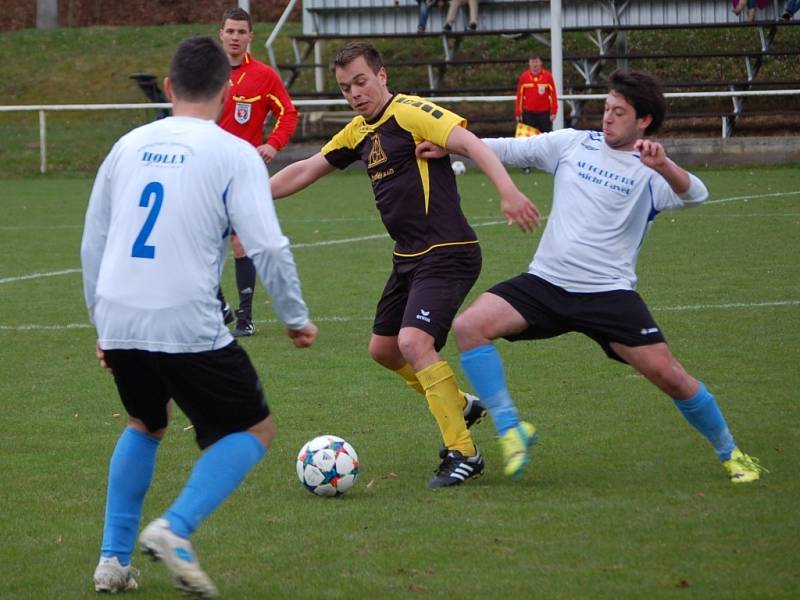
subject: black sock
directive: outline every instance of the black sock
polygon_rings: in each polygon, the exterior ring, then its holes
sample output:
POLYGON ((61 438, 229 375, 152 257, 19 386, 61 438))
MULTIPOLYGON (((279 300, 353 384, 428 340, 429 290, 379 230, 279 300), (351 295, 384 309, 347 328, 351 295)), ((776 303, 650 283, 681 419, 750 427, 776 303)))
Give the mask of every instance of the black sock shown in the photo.
POLYGON ((256 279, 256 273, 254 265, 252 261, 248 256, 239 258, 235 258, 235 271, 237 287, 239 292, 239 314, 246 319, 252 319, 252 309, 253 297, 256 279))

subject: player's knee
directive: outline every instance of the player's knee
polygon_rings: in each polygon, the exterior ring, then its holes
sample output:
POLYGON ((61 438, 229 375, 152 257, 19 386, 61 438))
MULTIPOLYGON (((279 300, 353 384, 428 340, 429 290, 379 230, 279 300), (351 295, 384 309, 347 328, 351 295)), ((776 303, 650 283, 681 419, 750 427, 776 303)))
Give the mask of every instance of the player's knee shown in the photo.
POLYGON ((682 367, 677 369, 673 368, 664 374, 664 382, 662 389, 672 398, 684 399, 693 396, 696 392, 697 386, 694 379, 685 372, 682 367))
POLYGON ((382 366, 388 368, 389 360, 385 353, 380 349, 370 346, 369 351, 370 357, 376 362, 382 366))
POLYGON ((464 350, 464 345, 466 341, 467 330, 468 331, 463 313, 455 318, 452 325, 452 331, 457 343, 459 350, 464 350))
POLYGON ((395 370, 401 368, 404 363, 396 366, 400 359, 398 350, 389 348, 386 343, 380 342, 373 338, 370 342, 368 350, 371 358, 380 365, 386 368, 395 370))
POLYGON ((410 364, 418 369, 420 362, 427 362, 432 359, 436 358, 430 356, 435 353, 433 336, 421 330, 410 327, 404 327, 400 332, 397 339, 397 343, 399 351, 403 358, 410 364))
POLYGON ((457 316, 453 322, 452 329, 459 350, 463 352, 471 349, 487 342, 486 337, 481 333, 479 324, 474 318, 471 312, 469 310, 457 316))
POLYGON ((405 360, 413 365, 415 356, 418 354, 418 340, 412 336, 408 335, 404 335, 402 331, 398 338, 398 348, 405 360))
POLYGON ((669 360, 659 361, 651 366, 650 372, 644 374, 666 394, 673 398, 680 398, 685 396, 687 390, 691 385, 692 379, 675 359, 669 360))

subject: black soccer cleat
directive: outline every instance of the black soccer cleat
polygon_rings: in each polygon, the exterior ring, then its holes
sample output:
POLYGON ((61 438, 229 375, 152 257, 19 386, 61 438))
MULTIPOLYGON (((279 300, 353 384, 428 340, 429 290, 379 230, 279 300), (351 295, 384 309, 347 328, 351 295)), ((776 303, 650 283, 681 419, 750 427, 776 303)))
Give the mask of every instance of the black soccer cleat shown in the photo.
POLYGON ((444 449, 439 453, 443 460, 435 472, 434 476, 429 482, 428 487, 434 489, 459 485, 468 479, 477 477, 481 475, 484 469, 484 459, 476 447, 477 454, 472 457, 465 457, 460 451, 454 450, 448 451, 444 449))
POLYGON ((252 336, 255 334, 256 330, 254 323, 250 315, 246 315, 241 309, 237 309, 236 312, 237 322, 235 327, 231 332, 234 337, 243 337, 252 336))
POLYGON ((468 393, 464 393, 467 404, 464 410, 464 417, 466 425, 468 429, 474 425, 480 423, 487 413, 485 406, 477 396, 468 393))

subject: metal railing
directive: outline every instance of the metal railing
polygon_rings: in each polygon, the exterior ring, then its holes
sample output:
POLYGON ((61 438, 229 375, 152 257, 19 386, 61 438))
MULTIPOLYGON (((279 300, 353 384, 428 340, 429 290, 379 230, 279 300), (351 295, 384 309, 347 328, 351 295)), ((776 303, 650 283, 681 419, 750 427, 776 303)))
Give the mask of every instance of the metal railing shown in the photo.
MULTIPOLYGON (((40 172, 45 173, 47 169, 47 140, 46 113, 52 111, 115 110, 143 110, 172 108, 172 103, 123 103, 119 104, 76 104, 54 105, 14 105, 0 106, 0 113, 9 112, 28 112, 39 111, 39 132, 40 172)), ((685 92, 665 93, 665 98, 700 98, 729 97, 734 99, 751 96, 800 96, 800 89, 786 90, 727 91, 705 92, 685 92)), ((467 102, 484 102, 488 103, 505 102, 514 102, 515 96, 506 95, 496 96, 445 96, 425 98, 435 103, 448 104, 467 102)), ((307 99, 293 101, 297 107, 319 107, 340 106, 348 104, 344 99, 307 99)), ((604 100, 608 94, 574 94, 559 96, 559 113, 563 114, 564 103, 591 100, 604 100)), ((722 116, 722 127, 721 138, 729 137, 726 118, 722 116)))

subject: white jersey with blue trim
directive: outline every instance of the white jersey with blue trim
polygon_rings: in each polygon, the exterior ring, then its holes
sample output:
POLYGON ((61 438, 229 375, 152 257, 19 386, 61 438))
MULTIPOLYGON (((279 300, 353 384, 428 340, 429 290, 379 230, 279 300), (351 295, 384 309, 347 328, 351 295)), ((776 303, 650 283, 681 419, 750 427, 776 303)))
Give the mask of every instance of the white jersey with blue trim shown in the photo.
POLYGON ((297 330, 309 322, 289 241, 283 234, 276 215, 264 162, 252 146, 221 129, 212 121, 188 117, 169 117, 132 130, 117 142, 99 169, 88 205, 81 249, 85 300, 102 349, 136 349, 174 353, 198 352, 219 349, 234 340, 224 323, 217 294, 223 263, 229 247, 229 234, 233 226, 272 298, 277 316, 288 326, 297 330))
POLYGON ((510 166, 533 167, 554 174, 553 205, 543 234, 528 271, 570 292, 595 292, 635 289, 637 281, 635 269, 639 251, 652 221, 660 211, 678 209, 702 203, 708 196, 707 188, 696 176, 689 174, 691 183, 688 192, 676 194, 663 177, 642 163, 637 152, 616 150, 607 145, 601 132, 566 129, 531 137, 483 139, 503 163, 510 166))

